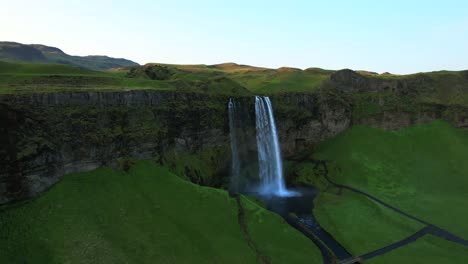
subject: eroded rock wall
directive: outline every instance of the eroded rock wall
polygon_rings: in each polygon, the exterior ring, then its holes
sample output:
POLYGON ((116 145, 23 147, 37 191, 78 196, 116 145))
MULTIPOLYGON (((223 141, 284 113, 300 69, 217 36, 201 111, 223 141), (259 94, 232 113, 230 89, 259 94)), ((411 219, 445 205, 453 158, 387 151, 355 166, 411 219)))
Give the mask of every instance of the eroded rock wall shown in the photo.
MULTIPOLYGON (((1 127, 0 136, 3 148, 0 153, 0 203, 33 196, 45 190, 60 179, 63 174, 89 170, 105 165, 115 165, 119 159, 127 158, 154 159, 167 164, 197 183, 218 186, 226 182, 230 167, 229 126, 227 110, 228 97, 220 95, 210 96, 203 94, 166 91, 127 91, 123 92, 66 92, 0 96, 1 127)), ((349 106, 316 95, 304 94, 289 94, 281 97, 273 97, 274 105, 282 148, 285 156, 291 155, 300 150, 309 147, 346 129, 350 122, 349 106)), ((254 96, 242 98, 243 104, 251 113, 248 118, 254 118, 254 96)), ((245 147, 254 160, 254 143, 245 147)), ((250 120, 251 128, 246 128, 254 134, 255 122, 250 120)))
POLYGON ((89 170, 105 165, 115 165, 119 159, 125 158, 154 159, 172 164, 178 159, 188 159, 187 156, 194 153, 204 153, 199 161, 204 167, 214 165, 204 172, 185 168, 181 168, 187 176, 197 177, 200 184, 212 184, 211 179, 200 174, 220 174, 228 162, 228 131, 225 98, 221 96, 213 97, 199 94, 172 92, 127 91, 129 92, 68 92, 21 95, 0 95, 0 138, 2 146, 0 150, 0 203, 33 196, 43 191, 56 182, 63 174, 89 170))

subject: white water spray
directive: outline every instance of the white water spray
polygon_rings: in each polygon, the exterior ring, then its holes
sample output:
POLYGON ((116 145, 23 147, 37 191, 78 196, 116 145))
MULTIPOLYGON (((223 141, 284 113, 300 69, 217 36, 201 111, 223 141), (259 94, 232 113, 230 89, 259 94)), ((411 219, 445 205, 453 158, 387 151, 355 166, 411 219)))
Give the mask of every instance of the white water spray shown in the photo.
POLYGON ((255 99, 256 125, 256 136, 258 148, 259 172, 260 181, 259 192, 264 195, 285 196, 293 196, 297 194, 295 192, 287 190, 284 182, 282 161, 277 133, 272 106, 269 97, 264 97, 256 96, 255 99))

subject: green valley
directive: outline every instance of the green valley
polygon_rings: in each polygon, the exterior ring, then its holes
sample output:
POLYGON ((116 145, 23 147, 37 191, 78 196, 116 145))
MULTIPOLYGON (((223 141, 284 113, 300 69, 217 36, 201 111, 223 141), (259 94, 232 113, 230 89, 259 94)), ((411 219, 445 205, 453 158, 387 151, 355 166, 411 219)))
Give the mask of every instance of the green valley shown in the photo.
POLYGON ((259 250, 272 263, 282 263, 287 259, 293 258, 295 263, 314 263, 320 261, 320 255, 313 243, 289 226, 282 219, 243 197, 242 202, 246 209, 246 218, 247 230, 257 249, 250 248, 238 222, 238 207, 234 198, 230 198, 225 191, 207 187, 201 187, 181 179, 167 169, 149 161, 139 162, 126 172, 103 168, 91 172, 69 175, 48 191, 36 199, 4 208, 0 213, 0 246, 2 250, 0 263, 29 263, 31 259, 36 263, 182 263, 190 262, 205 263, 259 263, 255 251, 259 250), (276 230, 275 239, 271 240, 265 230, 276 230))

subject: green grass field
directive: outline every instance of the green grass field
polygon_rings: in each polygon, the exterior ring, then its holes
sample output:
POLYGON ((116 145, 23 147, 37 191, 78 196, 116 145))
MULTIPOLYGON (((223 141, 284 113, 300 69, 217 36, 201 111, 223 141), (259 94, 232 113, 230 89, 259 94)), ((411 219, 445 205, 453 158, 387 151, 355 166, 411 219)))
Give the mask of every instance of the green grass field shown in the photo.
MULTIPOLYGON (((429 124, 419 125, 398 131, 388 131, 362 126, 355 126, 336 137, 322 144, 317 150, 316 158, 329 160, 329 175, 336 182, 358 188, 404 211, 456 234, 463 238, 468 239, 468 197, 468 164, 465 159, 468 155, 468 132, 454 128, 445 122, 437 121, 429 124)), ((345 190, 341 195, 322 193, 317 199, 315 213, 321 225, 336 237, 355 254, 362 254, 404 238, 418 230, 419 225, 363 197, 345 190)), ((461 263, 457 260, 468 258, 468 248, 434 238, 423 237, 424 239, 384 257, 376 257, 373 263, 461 263), (420 255, 426 255, 423 261, 419 262, 420 255), (445 258, 451 261, 437 262, 445 258)))
MULTIPOLYGON (((183 180, 166 169, 149 162, 138 162, 128 173, 102 168, 91 172, 68 175, 48 191, 37 198, 10 208, 3 208, 0 212, 0 263, 258 263, 253 249, 249 247, 241 231, 238 221, 238 207, 236 201, 223 190, 199 186, 183 180)), ((240 198, 247 209, 246 217, 248 229, 252 238, 262 252, 274 263, 284 263, 284 259, 291 257, 297 263, 317 263, 321 261, 319 252, 312 243, 277 216, 250 202, 245 198, 240 198)))
POLYGON ((249 92, 243 87, 233 80, 216 74, 195 73, 187 72, 176 69, 170 79, 164 80, 155 80, 140 76, 131 79, 127 75, 128 69, 104 71, 94 71, 74 66, 53 64, 22 63, 12 62, 4 62, 0 61, 0 94, 33 93, 37 93, 63 91, 112 91, 135 90, 172 90, 213 94, 236 95, 244 95, 249 92))

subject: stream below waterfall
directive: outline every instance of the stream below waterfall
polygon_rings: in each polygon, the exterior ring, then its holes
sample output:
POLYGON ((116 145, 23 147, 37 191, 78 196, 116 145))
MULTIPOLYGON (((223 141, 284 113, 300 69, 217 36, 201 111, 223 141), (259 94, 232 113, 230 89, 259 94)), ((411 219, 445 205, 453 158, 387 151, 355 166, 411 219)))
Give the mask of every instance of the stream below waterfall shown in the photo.
POLYGON ((313 241, 319 248, 324 259, 324 263, 333 263, 329 250, 340 260, 349 259, 351 255, 338 241, 325 230, 320 225, 316 220, 313 214, 313 201, 319 191, 312 187, 302 187, 293 190, 301 195, 284 197, 278 196, 266 196, 259 193, 249 193, 256 197, 266 205, 267 209, 276 213, 283 217, 289 224, 297 229, 313 241), (291 214, 293 214, 297 217, 295 221, 291 219, 291 214), (311 232, 313 236, 309 235, 307 231, 311 232), (305 226, 307 230, 303 230, 305 226))

